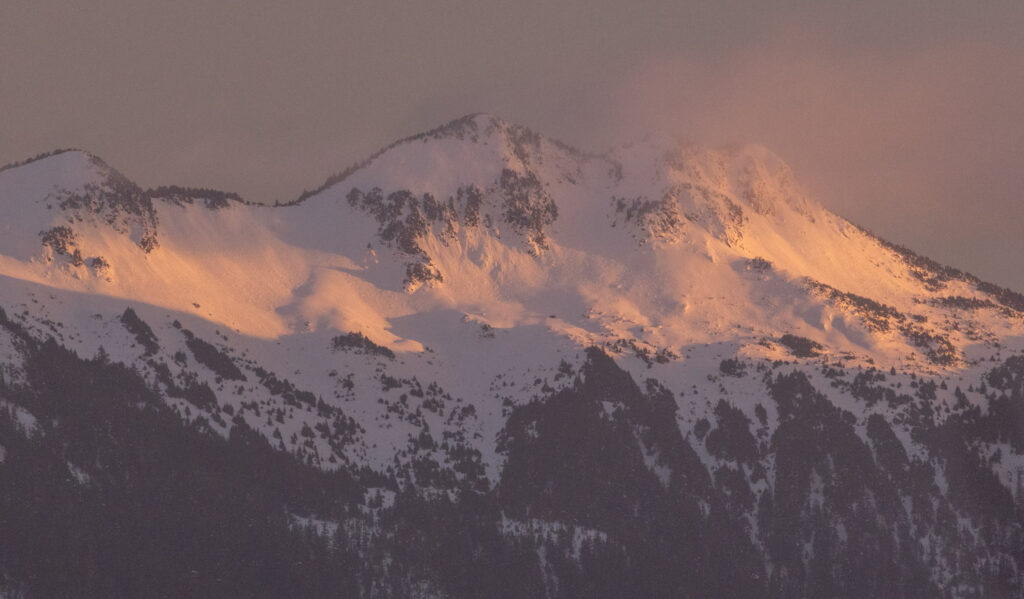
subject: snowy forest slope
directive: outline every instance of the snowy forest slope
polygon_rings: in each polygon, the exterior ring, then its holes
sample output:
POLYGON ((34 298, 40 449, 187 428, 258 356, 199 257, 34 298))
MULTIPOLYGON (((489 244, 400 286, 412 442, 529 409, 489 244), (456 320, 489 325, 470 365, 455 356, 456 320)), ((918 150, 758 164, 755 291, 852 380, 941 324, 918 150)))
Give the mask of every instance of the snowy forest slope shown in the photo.
MULTIPOLYGON (((101 491, 106 471, 116 487, 122 466, 58 442, 118 413, 107 404, 73 428, 67 420, 77 395, 138 410, 169 438, 198 434, 212 443, 202 451, 243 461, 272 454, 280 477, 302 477, 303 499, 274 495, 259 510, 292 514, 272 529, 321 557, 345 562, 349 592, 369 596, 476 596, 490 585, 526 596, 677 595, 708 588, 723 596, 890 596, 1020 596, 1024 457, 1024 296, 931 261, 845 221, 807 196, 783 160, 758 145, 707 150, 658 136, 595 156, 488 115, 472 115, 392 145, 287 205, 262 207, 225 192, 177 187, 144 190, 87 151, 62 151, 0 170, 0 412, 0 477, 26 475, 32 464, 66 469, 77 482, 56 494, 101 491), (430 560, 426 544, 403 556, 395 544, 457 520, 467 532, 455 544, 519 587, 468 577, 430 560), (57 366, 81 377, 76 387, 52 380, 57 366), (614 572, 616 582, 589 587, 599 571, 614 572), (386 572, 370 566, 384 554, 396 565, 386 572)), ((0 582, 44 596, 16 533, 0 554, 0 582)))

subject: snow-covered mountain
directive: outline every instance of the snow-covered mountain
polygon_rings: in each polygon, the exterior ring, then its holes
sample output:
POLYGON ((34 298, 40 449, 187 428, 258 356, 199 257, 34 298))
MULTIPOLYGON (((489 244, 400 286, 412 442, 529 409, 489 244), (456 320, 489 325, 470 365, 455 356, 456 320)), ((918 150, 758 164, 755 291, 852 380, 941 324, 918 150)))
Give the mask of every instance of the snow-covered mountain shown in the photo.
MULTIPOLYGON (((479 596, 480 588, 452 586, 451 575, 394 552, 385 513, 401 519, 410 493, 418 501, 454 501, 470 491, 492 503, 496 535, 521 551, 534 596, 582 596, 596 564, 631 579, 624 592, 673 597, 708 588, 712 596, 820 596, 845 588, 854 596, 1020 596, 1024 452, 1024 298, 876 237, 809 199, 784 161, 760 146, 702 149, 657 136, 595 156, 488 115, 472 115, 392 145, 287 205, 263 207, 222 192, 173 187, 144 190, 87 151, 61 151, 0 170, 1 405, 9 412, 12 430, 29 437, 50 425, 20 395, 39 392, 41 348, 49 337, 90 364, 124 363, 174 413, 216 438, 248 430, 315 469, 352 473, 362 497, 343 517, 310 510, 296 520, 356 534, 333 542, 363 559, 385 554, 395 568, 362 571, 356 584, 365 596, 479 596), (642 544, 626 531, 655 516, 664 537, 648 541, 659 554, 652 572, 635 564, 642 544), (742 573, 714 563, 717 542, 742 573), (884 566, 890 570, 861 581, 866 570, 884 566)), ((67 468, 86 488, 102 466, 68 461, 67 468)))

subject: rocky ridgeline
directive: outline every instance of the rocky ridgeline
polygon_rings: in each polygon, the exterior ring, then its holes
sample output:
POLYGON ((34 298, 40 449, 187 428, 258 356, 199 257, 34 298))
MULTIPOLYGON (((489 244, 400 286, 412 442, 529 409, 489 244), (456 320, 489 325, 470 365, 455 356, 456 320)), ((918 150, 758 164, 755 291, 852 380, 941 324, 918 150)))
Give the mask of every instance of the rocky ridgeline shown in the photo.
POLYGON ((1019 597, 1024 584, 1024 298, 851 227, 802 197, 786 165, 757 148, 697 152, 648 144, 637 154, 588 155, 492 117, 476 115, 397 143, 328 183, 288 210, 246 204, 234 194, 176 187, 141 190, 96 160, 89 183, 42 194, 48 226, 25 242, 52 260, 5 260, 0 313, 0 595, 35 597, 84 595, 442 597, 1019 597), (201 296, 170 306, 114 281, 97 292, 53 270, 114 268, 89 247, 97 224, 130 238, 119 258, 154 269, 171 258, 183 288, 204 265, 170 253, 189 241, 168 238, 181 216, 216 221, 204 252, 226 238, 222 266, 254 269, 245 300, 268 303, 260 324, 298 315, 301 326, 253 336, 201 296), (465 300, 452 280, 474 269, 441 271, 467 250, 500 243, 529 275, 502 289, 481 278, 465 300), (497 162, 420 181, 415 149, 470 160, 489 143, 497 162), (286 268, 269 268, 275 256, 230 262, 251 237, 287 256, 286 268), (814 270, 819 250, 860 262, 852 274, 814 270), (390 250, 381 269, 336 251, 361 250, 367 239, 390 250), (412 175, 379 178, 398 148, 412 175), (389 285, 396 263, 404 273, 405 292, 389 285), (754 233, 770 227, 779 238, 763 242, 754 233))

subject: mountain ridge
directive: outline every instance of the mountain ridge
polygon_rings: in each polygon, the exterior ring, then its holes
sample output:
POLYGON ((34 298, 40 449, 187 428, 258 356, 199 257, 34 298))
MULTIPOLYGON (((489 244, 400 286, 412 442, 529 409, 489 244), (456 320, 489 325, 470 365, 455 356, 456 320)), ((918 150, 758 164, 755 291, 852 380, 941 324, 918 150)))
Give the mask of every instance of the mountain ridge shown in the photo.
MULTIPOLYGON (((257 438, 311 468, 350 474, 365 499, 338 512, 302 511, 301 518, 362 527, 373 540, 340 539, 353 560, 371 560, 363 542, 395 556, 381 513, 426 526, 403 509, 439 509, 448 518, 460 519, 462 498, 491 510, 478 521, 504 542, 539 543, 563 562, 538 566, 545 596, 558 596, 593 559, 646 589, 699 589, 711 563, 726 563, 724 546, 742 547, 744 572, 718 570, 712 587, 730 596, 782 596, 829 593, 864 554, 898 564, 883 575, 902 596, 934 596, 934 588, 950 586, 949 596, 982 596, 996 588, 1002 567, 1019 582, 1020 561, 1001 531, 1019 520, 1024 453, 1014 424, 1020 412, 1019 354, 1024 353, 1024 298, 880 239, 825 209, 805 194, 782 159, 757 146, 715 150, 684 147, 664 137, 590 156, 484 114, 399 141, 301 201, 272 207, 247 203, 229 194, 177 187, 143 190, 87 153, 61 153, 0 172, 0 407, 12 414, 10 430, 51 430, 35 395, 55 401, 49 363, 130 379, 186 424, 218 438, 257 438), (559 530, 572 535, 573 543, 544 545, 559 530), (956 563, 976 564, 959 587, 956 563), (643 555, 653 565, 642 572, 625 566, 643 555), (655 556, 631 530, 655 539, 655 556), (677 565, 688 579, 662 581, 677 565), (860 515, 877 510, 884 526, 860 515), (972 537, 952 523, 970 521, 972 537)), ((101 473, 76 456, 71 475, 77 479, 101 473)), ((413 596, 409 582, 389 596, 413 596)), ((526 564, 548 559, 531 549, 526 564)), ((433 581, 421 595, 441 594, 433 581)))
MULTIPOLYGON (((316 228, 319 239, 340 233, 352 215, 330 204, 346 205, 378 222, 377 235, 365 239, 373 261, 375 244, 404 259, 403 284, 407 290, 444 283, 445 272, 465 271, 458 263, 475 251, 493 273, 494 265, 520 263, 519 270, 532 268, 514 256, 523 248, 536 257, 545 250, 550 229, 562 236, 577 228, 565 249, 616 256, 631 253, 607 229, 626 229, 639 247, 650 244, 655 251, 682 244, 713 263, 722 256, 722 244, 752 263, 784 270, 792 281, 803 277, 860 297, 899 297, 893 288, 864 285, 873 275, 862 266, 859 279, 835 280, 835 273, 850 269, 849 257, 875 243, 907 263, 890 265, 888 271, 903 267, 934 292, 953 281, 974 287, 948 296, 982 308, 991 299, 1006 309, 1019 311, 1024 302, 1020 295, 928 261, 828 212, 805 196, 781 159, 757 145, 709 151, 674 147, 664 139, 630 153, 620 149, 601 155, 587 155, 489 115, 474 114, 391 144, 342 178, 331 177, 321 190, 283 208, 307 204, 308 210, 322 212, 312 222, 274 223, 288 218, 242 217, 254 228, 269 229, 272 236, 316 228), (807 254, 828 254, 828 244, 822 242, 814 249, 789 244, 812 230, 816 217, 828 226, 826 236, 851 238, 816 272, 807 269, 807 254), (485 169, 464 168, 467 154, 489 153, 482 164, 499 163, 487 174, 471 174, 485 169), (509 246, 507 241, 488 242, 472 231, 479 223, 500 241, 502 235, 523 239, 523 247, 509 246), (396 180, 373 172, 374 161, 384 161, 383 171, 406 173, 396 180), (588 172, 597 182, 583 182, 583 163, 600 163, 588 172), (451 140, 458 142, 451 147, 430 150, 430 143, 451 140), (798 224, 780 237, 776 224, 798 224), (623 184, 623 165, 637 182, 623 184), (428 154, 425 165, 409 162, 419 154, 428 154), (592 199, 604 195, 609 205, 604 209, 592 199), (654 187, 635 173, 652 175, 654 187), (386 180, 392 187, 381 191, 377 180, 386 180), (458 179, 467 170, 472 181, 458 179), (696 226, 709 235, 692 232, 696 226)), ((107 218, 145 250, 160 242, 153 200, 170 205, 200 200, 209 208, 244 204, 262 213, 259 205, 245 204, 234 194, 175 187, 142 190, 88 152, 79 154, 98 171, 99 181, 88 181, 77 190, 64 189, 61 210, 73 212, 87 206, 94 213, 113 211, 107 218)), ((69 234, 61 230, 46 238, 57 242, 57 254, 75 252, 67 242, 54 239, 69 234)), ((65 151, 28 161, 16 169, 69 154, 65 151)), ((361 254, 351 243, 345 253, 350 259, 361 254)), ((101 265, 108 262, 102 255, 90 258, 101 265)), ((906 311, 908 301, 895 307, 906 311)), ((82 220, 81 213, 68 218, 82 220)))

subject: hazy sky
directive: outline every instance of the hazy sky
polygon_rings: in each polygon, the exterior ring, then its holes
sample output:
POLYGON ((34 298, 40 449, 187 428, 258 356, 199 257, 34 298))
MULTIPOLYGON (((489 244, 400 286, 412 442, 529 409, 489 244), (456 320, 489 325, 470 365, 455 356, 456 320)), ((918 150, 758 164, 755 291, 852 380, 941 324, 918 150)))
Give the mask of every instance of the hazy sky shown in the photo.
POLYGON ((0 22, 0 165, 57 147, 82 147, 99 155, 141 185, 175 184, 230 189, 256 201, 288 200, 389 142, 471 112, 490 112, 589 150, 600 151, 658 128, 709 144, 743 141, 762 142, 785 158, 816 197, 830 208, 892 240, 992 281, 1024 289, 1024 1, 979 1, 683 2, 518 0, 514 2, 354 0, 281 1, 3 0, 0 22))

